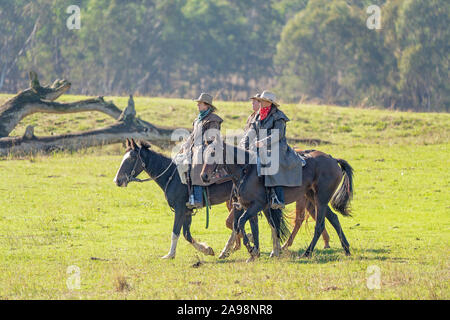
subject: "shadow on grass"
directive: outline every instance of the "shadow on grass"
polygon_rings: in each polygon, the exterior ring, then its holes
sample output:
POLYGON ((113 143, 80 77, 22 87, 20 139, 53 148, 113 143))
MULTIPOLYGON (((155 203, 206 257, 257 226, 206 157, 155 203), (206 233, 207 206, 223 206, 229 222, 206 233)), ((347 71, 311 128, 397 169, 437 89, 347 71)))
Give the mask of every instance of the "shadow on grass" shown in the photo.
POLYGON ((295 263, 306 264, 317 264, 315 263, 324 264, 344 260, 351 260, 355 261, 359 260, 376 261, 388 261, 396 263, 405 263, 409 262, 409 258, 398 257, 394 257, 390 256, 390 249, 362 249, 358 248, 351 250, 351 256, 346 256, 343 249, 337 248, 330 248, 326 249, 315 249, 311 258, 302 258, 301 256, 304 252, 304 250, 299 250, 297 253, 291 252, 291 261, 295 263))
MULTIPOLYGON (((266 261, 279 259, 284 262, 299 264, 325 264, 345 260, 356 261, 360 260, 375 261, 390 261, 396 263, 405 263, 410 262, 408 258, 390 256, 390 249, 366 249, 354 248, 351 252, 352 256, 346 256, 342 248, 328 248, 326 249, 315 249, 312 255, 312 257, 308 258, 301 257, 305 250, 303 249, 296 251, 284 251, 280 258, 270 258, 270 251, 265 251, 260 253, 260 258, 256 261, 266 261)), ((218 259, 213 262, 208 262, 215 264, 244 263, 246 262, 247 258, 234 258, 230 257, 225 259, 218 259)))

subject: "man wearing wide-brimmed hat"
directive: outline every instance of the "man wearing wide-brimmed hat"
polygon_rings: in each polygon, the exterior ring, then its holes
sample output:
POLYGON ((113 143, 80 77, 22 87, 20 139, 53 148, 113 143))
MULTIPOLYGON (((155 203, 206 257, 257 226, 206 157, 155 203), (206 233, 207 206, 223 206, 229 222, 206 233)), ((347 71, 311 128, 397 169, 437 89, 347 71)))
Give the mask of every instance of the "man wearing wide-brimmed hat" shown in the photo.
POLYGON ((181 153, 187 153, 190 160, 190 168, 188 172, 188 176, 187 183, 190 184, 189 188, 190 192, 189 201, 186 205, 190 208, 198 208, 202 207, 202 187, 215 183, 217 179, 213 179, 208 183, 204 183, 201 178, 200 175, 203 163, 203 152, 206 146, 216 139, 220 138, 220 133, 221 123, 224 121, 214 112, 218 109, 213 105, 213 97, 207 93, 201 93, 198 99, 194 99, 198 106, 199 114, 193 123, 193 129, 191 134, 182 147, 181 153))
POLYGON ((244 149, 249 149, 249 141, 247 133, 251 128, 252 123, 255 119, 256 115, 258 114, 259 108, 259 101, 255 99, 261 96, 260 95, 259 93, 250 98, 252 101, 252 106, 253 112, 249 116, 246 122, 246 124, 244 128, 243 136, 239 143, 239 147, 243 148, 244 149))
POLYGON ((256 147, 258 155, 258 174, 264 176, 264 182, 266 187, 270 187, 272 200, 271 207, 274 209, 280 209, 284 208, 284 191, 283 186, 300 186, 302 181, 302 167, 305 163, 303 159, 288 146, 286 139, 286 124, 289 120, 287 116, 280 110, 280 106, 274 93, 267 91, 263 91, 260 96, 256 96, 251 98, 259 102, 259 110, 251 124, 252 130, 249 130, 246 136, 250 136, 253 129, 255 138, 250 143, 256 147), (264 166, 269 166, 273 164, 276 159, 279 165, 277 172, 265 175, 264 166))

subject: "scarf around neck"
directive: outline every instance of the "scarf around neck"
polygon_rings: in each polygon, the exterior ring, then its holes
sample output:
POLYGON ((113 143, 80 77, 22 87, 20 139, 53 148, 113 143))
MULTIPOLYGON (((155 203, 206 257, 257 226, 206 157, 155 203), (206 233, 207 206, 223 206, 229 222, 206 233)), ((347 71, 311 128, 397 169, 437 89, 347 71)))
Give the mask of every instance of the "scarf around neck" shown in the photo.
POLYGON ((260 116, 260 119, 261 121, 265 119, 268 115, 271 110, 272 106, 272 105, 269 106, 264 108, 260 108, 259 112, 260 116))
POLYGON ((208 110, 200 111, 200 112, 198 116, 198 120, 200 121, 204 119, 211 111, 211 108, 206 109, 208 110))

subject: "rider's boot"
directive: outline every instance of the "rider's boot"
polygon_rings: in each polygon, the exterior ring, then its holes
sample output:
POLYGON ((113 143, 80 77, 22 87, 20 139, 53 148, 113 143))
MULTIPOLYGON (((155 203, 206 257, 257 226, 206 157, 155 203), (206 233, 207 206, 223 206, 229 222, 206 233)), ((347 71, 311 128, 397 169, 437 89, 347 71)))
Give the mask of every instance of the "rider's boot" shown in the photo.
POLYGON ((202 195, 202 191, 203 191, 201 186, 193 185, 192 188, 193 189, 192 193, 189 197, 189 202, 187 203, 186 204, 189 209, 199 209, 203 207, 202 195))
POLYGON ((273 209, 285 209, 284 190, 282 186, 277 186, 272 188, 271 192, 272 196, 271 207, 273 209))

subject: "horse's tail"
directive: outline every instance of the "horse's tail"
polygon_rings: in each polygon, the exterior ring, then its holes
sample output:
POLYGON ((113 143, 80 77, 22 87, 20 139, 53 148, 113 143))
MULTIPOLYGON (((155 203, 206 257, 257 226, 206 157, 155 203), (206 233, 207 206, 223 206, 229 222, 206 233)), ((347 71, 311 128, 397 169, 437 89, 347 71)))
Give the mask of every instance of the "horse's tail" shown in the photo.
POLYGON ((331 200, 331 205, 334 209, 340 213, 345 216, 351 216, 351 211, 349 206, 353 196, 353 169, 346 160, 340 159, 336 159, 340 166, 344 174, 344 178, 343 182, 340 187, 333 196, 331 200))
POLYGON ((290 235, 289 224, 289 220, 288 222, 289 217, 285 214, 283 210, 277 209, 271 209, 269 210, 270 220, 272 225, 275 229, 278 237, 281 241, 283 243, 287 240, 290 235))

